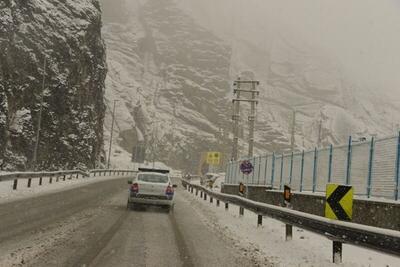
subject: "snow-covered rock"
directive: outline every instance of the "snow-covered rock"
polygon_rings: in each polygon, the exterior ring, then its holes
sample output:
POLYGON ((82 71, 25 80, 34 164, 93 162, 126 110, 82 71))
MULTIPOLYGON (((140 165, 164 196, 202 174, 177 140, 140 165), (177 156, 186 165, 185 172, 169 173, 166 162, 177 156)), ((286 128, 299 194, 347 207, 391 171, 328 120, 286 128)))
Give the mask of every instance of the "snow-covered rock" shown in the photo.
POLYGON ((29 1, 8 0, 0 2, 0 169, 24 170, 32 168, 32 161, 40 108, 43 107, 37 165, 39 169, 71 169, 80 166, 94 168, 103 151, 104 89, 104 81, 106 73, 105 49, 101 34, 101 10, 97 0, 41 0, 29 1), (42 91, 43 76, 45 76, 44 89, 42 91), (44 62, 46 58, 46 69, 44 72, 44 62))

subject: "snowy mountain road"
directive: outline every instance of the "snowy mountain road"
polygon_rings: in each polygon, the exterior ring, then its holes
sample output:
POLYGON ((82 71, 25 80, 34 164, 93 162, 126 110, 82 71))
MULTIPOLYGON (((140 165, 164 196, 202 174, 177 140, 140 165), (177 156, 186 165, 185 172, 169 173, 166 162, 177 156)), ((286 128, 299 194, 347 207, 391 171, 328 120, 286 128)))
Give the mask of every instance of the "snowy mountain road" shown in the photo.
POLYGON ((99 182, 76 188, 17 201, 0 204, 0 266, 17 266, 21 265, 32 266, 253 266, 257 264, 250 258, 242 257, 240 249, 232 245, 227 238, 208 226, 199 213, 197 213, 184 196, 182 189, 177 189, 175 209, 170 213, 156 207, 149 207, 143 210, 126 210, 127 189, 126 178, 99 182))

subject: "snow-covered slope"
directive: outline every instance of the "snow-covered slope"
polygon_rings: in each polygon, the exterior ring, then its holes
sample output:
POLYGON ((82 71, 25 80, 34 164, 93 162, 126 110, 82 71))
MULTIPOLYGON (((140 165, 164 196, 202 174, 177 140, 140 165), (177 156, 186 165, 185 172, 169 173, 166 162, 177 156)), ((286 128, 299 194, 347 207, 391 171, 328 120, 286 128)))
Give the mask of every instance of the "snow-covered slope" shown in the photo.
MULTIPOLYGON (((392 121, 399 121, 399 108, 375 88, 368 90, 355 83, 342 66, 323 51, 306 43, 296 43, 262 24, 252 27, 245 20, 238 24, 248 32, 240 37, 230 35, 226 28, 218 28, 218 21, 233 15, 218 1, 184 1, 162 0, 130 1, 122 0, 116 1, 102 0, 105 14, 104 33, 108 49, 109 72, 106 96, 108 104, 108 111, 112 110, 112 101, 117 99, 117 135, 116 144, 130 153, 132 147, 140 141, 146 142, 150 160, 154 149, 159 160, 165 161, 171 166, 192 169, 197 167, 200 153, 209 150, 220 150, 230 157, 232 81, 239 75, 245 73, 261 81, 256 130, 256 152, 289 151, 293 109, 297 110, 296 117, 295 146, 297 150, 322 145, 345 143, 349 134, 357 137, 374 135, 383 136, 393 134, 395 126, 392 121), (266 43, 248 38, 261 28, 266 28, 274 42, 266 43), (198 16, 207 11, 209 20, 201 21, 198 16)), ((246 154, 247 120, 248 108, 243 108, 241 118, 240 142, 242 155, 246 154)), ((111 119, 109 111, 106 121, 106 136, 109 136, 111 119)), ((257 10, 256 14, 261 14, 263 10, 257 10)))
MULTIPOLYGON (((104 1, 105 22, 103 32, 107 44, 109 73, 106 83, 107 88, 106 95, 108 110, 112 110, 112 100, 118 100, 116 111, 117 138, 115 143, 130 152, 134 145, 141 140, 147 144, 148 159, 152 159, 153 150, 157 152, 156 159, 161 160, 172 166, 195 168, 201 152, 209 150, 223 150, 224 139, 217 140, 229 127, 228 119, 230 106, 227 98, 228 86, 229 49, 222 41, 209 32, 193 23, 192 19, 184 14, 170 1, 147 1, 143 3, 127 1, 111 2, 104 1), (116 6, 126 11, 116 18, 107 11, 115 11, 116 6)), ((106 121, 106 136, 109 136, 111 121, 110 112, 106 121)))

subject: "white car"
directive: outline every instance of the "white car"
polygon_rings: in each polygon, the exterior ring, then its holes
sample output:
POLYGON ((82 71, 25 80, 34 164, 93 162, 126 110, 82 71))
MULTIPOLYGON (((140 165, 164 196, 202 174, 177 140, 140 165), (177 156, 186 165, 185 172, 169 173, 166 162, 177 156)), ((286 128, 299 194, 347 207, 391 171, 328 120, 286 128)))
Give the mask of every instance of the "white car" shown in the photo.
POLYGON ((159 170, 155 169, 139 168, 139 171, 137 175, 133 180, 127 182, 130 184, 129 193, 127 204, 128 209, 132 208, 136 205, 153 205, 162 206, 170 210, 174 207, 174 189, 178 186, 172 184, 169 175, 169 170, 159 170))

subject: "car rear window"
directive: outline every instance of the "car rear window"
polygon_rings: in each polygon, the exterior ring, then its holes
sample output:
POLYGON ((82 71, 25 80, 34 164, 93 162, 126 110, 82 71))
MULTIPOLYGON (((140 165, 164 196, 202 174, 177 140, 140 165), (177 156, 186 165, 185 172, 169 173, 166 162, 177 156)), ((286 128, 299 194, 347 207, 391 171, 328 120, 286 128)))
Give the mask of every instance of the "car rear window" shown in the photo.
POLYGON ((167 183, 168 181, 168 177, 164 175, 154 174, 139 174, 138 176, 138 180, 141 181, 155 183, 167 183))

